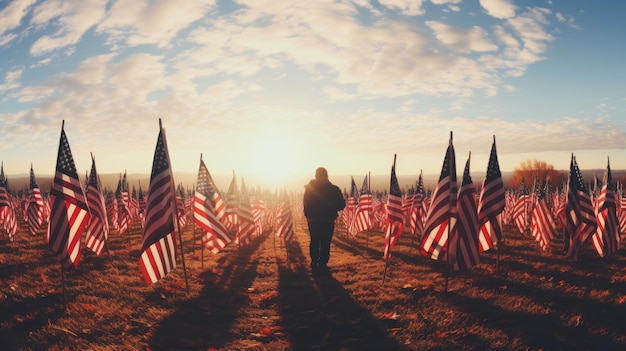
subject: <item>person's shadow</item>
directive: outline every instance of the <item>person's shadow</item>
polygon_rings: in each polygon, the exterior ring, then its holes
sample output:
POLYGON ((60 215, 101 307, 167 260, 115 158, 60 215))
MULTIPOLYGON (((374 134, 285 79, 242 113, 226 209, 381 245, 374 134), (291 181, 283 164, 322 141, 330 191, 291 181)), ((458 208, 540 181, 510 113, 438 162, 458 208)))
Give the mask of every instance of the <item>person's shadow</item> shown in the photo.
POLYGON ((388 336, 386 328, 368 311, 361 307, 332 275, 331 271, 322 271, 314 273, 312 279, 307 267, 306 260, 298 243, 294 242, 289 244, 289 255, 291 259, 287 262, 279 265, 279 306, 283 319, 283 331, 290 337, 293 350, 402 350, 397 342, 388 336))

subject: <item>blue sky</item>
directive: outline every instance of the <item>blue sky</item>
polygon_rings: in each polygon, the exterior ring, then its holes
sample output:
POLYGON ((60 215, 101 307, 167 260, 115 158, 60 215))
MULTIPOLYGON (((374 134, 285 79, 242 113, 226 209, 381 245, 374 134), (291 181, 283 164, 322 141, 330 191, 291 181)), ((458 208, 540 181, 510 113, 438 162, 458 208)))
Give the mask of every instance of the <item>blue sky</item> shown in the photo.
POLYGON ((451 130, 453 134, 459 175, 468 153, 472 152, 472 173, 484 174, 494 134, 502 171, 509 171, 527 159, 541 159, 566 170, 573 152, 581 168, 605 168, 608 156, 614 169, 626 168, 626 69, 626 46, 621 37, 626 31, 621 15, 626 12, 626 2, 570 1, 457 0, 301 1, 252 0, 238 1, 152 1, 138 0, 48 1, 21 0, 0 2, 0 156, 6 175, 27 173, 32 163, 37 174, 53 174, 62 120, 79 172, 88 170, 93 152, 100 173, 150 173, 160 117, 166 130, 173 171, 197 172, 201 153, 212 174, 237 174, 250 179, 280 182, 293 177, 310 176, 318 166, 327 166, 331 175, 387 174, 397 153, 397 174, 439 173, 451 130))

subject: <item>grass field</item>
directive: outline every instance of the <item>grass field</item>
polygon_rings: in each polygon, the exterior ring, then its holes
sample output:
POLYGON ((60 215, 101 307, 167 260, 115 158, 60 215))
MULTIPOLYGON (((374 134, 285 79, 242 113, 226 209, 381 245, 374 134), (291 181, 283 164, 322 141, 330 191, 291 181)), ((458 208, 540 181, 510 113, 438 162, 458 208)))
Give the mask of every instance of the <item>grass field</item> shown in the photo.
POLYGON ((276 240, 271 232, 256 237, 251 244, 240 248, 232 244, 216 256, 200 248, 199 237, 188 223, 183 232, 185 270, 181 260, 173 273, 152 286, 145 286, 138 267, 141 231, 136 224, 128 235, 110 234, 110 250, 99 257, 85 250, 78 268, 62 272, 45 243, 45 231, 34 237, 26 237, 26 228, 21 228, 15 241, 0 239, 0 345, 6 350, 420 350, 626 350, 626 276, 624 250, 611 257, 599 258, 587 245, 576 262, 561 255, 560 243, 555 241, 552 252, 543 253, 528 234, 521 234, 513 227, 505 227, 505 240, 498 255, 494 250, 481 254, 481 264, 466 272, 447 272, 444 263, 421 257, 410 237, 404 236, 396 246, 383 283, 383 234, 377 231, 349 238, 338 226, 331 250, 331 271, 327 274, 311 274, 308 268, 308 234, 302 222, 296 224, 296 241, 286 244, 276 240), (447 292, 443 290, 447 275, 449 282, 447 292))

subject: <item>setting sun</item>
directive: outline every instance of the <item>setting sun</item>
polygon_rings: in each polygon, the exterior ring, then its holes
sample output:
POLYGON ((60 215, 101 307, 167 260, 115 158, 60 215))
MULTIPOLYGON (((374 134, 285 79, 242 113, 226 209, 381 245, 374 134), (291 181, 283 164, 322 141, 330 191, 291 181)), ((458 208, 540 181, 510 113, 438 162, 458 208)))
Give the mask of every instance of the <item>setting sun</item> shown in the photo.
POLYGON ((260 182, 262 186, 279 187, 287 183, 304 172, 301 161, 303 157, 304 152, 301 141, 299 141, 293 136, 277 130, 270 133, 260 133, 251 139, 250 146, 250 158, 246 164, 242 164, 241 175, 246 176, 246 174, 260 182))

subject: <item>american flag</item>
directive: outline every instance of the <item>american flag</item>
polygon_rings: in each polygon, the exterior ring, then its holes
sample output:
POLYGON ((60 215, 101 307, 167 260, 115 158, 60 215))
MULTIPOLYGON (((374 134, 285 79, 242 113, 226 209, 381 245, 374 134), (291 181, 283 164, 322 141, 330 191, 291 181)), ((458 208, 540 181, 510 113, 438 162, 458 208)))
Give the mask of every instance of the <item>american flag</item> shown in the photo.
POLYGON ((494 135, 486 176, 481 191, 478 204, 478 216, 480 228, 479 235, 479 239, 481 252, 491 249, 502 237, 502 230, 499 223, 498 216, 504 209, 506 202, 503 182, 496 151, 495 137, 494 135))
POLYGON ((615 184, 613 183, 610 165, 607 161, 607 168, 604 175, 603 184, 600 194, 597 200, 598 207, 597 220, 597 231, 593 234, 592 239, 593 245, 600 256, 605 257, 616 253, 620 245, 620 239, 619 222, 617 214, 617 197, 615 184))
POLYGON ((452 133, 444 160, 440 177, 433 193, 425 222, 424 233, 421 244, 421 253, 426 256, 438 261, 443 252, 442 259, 447 259, 448 234, 455 225, 457 218, 456 209, 457 187, 456 169, 455 154, 452 142, 452 133))
POLYGON ((537 202, 532 210, 531 221, 531 234, 539 244, 543 251, 547 251, 550 246, 550 241, 554 236, 556 229, 557 228, 548 205, 547 197, 549 194, 545 191, 548 187, 548 183, 546 180, 546 186, 538 188, 537 202))
POLYGON ((185 226, 187 221, 186 205, 185 192, 182 184, 179 184, 177 188, 176 200, 176 204, 178 223, 179 227, 181 228, 185 226))
POLYGON ((450 250, 450 262, 455 270, 468 269, 480 263, 478 241, 478 224, 477 207, 475 197, 476 190, 470 175, 470 159, 469 156, 464 169, 462 184, 459 193, 457 203, 457 215, 458 221, 452 230, 449 244, 450 250))
POLYGON ((8 207, 11 203, 9 196, 8 189, 8 181, 4 173, 3 166, 3 162, 0 166, 0 208, 8 207))
POLYGON ((246 245, 250 242, 255 232, 255 227, 254 218, 250 201, 244 181, 242 181, 241 191, 239 197, 237 212, 237 219, 238 223, 237 230, 236 243, 246 245))
POLYGON ((357 206, 355 217, 355 224, 357 232, 361 232, 373 228, 372 219, 372 195, 369 188, 368 176, 365 176, 361 189, 359 199, 357 206))
POLYGON ((114 195, 110 193, 109 193, 107 197, 107 212, 110 216, 110 220, 111 228, 115 230, 118 230, 118 208, 117 201, 114 195))
POLYGON ((263 220, 265 214, 266 208, 265 201, 256 196, 251 196, 250 200, 255 226, 255 233, 258 235, 262 234, 264 225, 263 220))
POLYGON ((130 213, 128 207, 127 197, 124 183, 122 179, 121 173, 120 176, 117 187, 116 191, 117 207, 117 228, 120 234, 124 233, 128 230, 130 223, 130 213))
POLYGON ((0 166, 0 222, 7 233, 10 241, 13 241, 13 238, 17 230, 17 220, 13 204, 10 197, 8 190, 8 181, 5 176, 2 163, 0 166))
POLYGON ((410 234, 415 236, 421 240, 423 233, 424 219, 426 215, 425 198, 426 196, 423 181, 423 175, 421 171, 416 185, 416 191, 413 197, 413 201, 410 214, 410 223, 409 221, 410 234))
POLYGON ((597 226, 594 207, 588 189, 585 185, 574 155, 572 154, 568 184, 568 190, 566 204, 566 218, 564 232, 564 250, 569 257, 576 257, 580 246, 596 231, 597 226))
POLYGON ((523 178, 517 192, 517 197, 514 204, 513 211, 513 216, 514 222, 521 234, 528 228, 528 206, 530 198, 529 194, 528 189, 525 185, 523 178))
POLYGON ((618 215, 620 227, 620 233, 626 233, 626 197, 618 194, 622 194, 622 190, 617 192, 619 206, 618 211, 618 215))
POLYGON ((294 229, 292 213, 292 207, 286 192, 283 188, 281 197, 282 199, 278 209, 278 212, 276 216, 276 236, 285 240, 285 242, 291 242, 294 238, 294 229))
POLYGON ((141 186, 141 183, 139 183, 139 189, 137 197, 138 209, 138 215, 139 215, 142 227, 143 228, 145 220, 146 199, 145 198, 144 192, 141 186))
POLYGON ((164 277, 176 267, 176 251, 177 245, 175 235, 175 222, 176 218, 175 205, 175 194, 173 176, 170 164, 165 134, 165 130, 161 127, 159 133, 154 156, 148 192, 145 219, 145 226, 143 232, 141 254, 139 262, 139 268, 147 285, 157 282, 164 277))
POLYGON ((43 214, 44 204, 40 189, 37 183, 34 171, 31 164, 30 173, 30 177, 29 198, 27 211, 27 215, 29 231, 30 235, 34 236, 40 228, 43 222, 43 214))
POLYGON ((232 240, 223 222, 225 219, 225 205, 209 172, 204 162, 201 157, 194 198, 194 221, 204 232, 202 239, 203 244, 210 252, 217 253, 232 241, 232 240))
POLYGON ((92 156, 92 164, 90 173, 88 178, 87 189, 87 201, 91 214, 87 229, 86 240, 86 246, 93 251, 96 255, 100 255, 108 237, 109 228, 107 220, 105 201, 101 191, 94 158, 92 156))
POLYGON ((404 225, 406 226, 410 226, 410 223, 411 213, 414 201, 414 189, 409 189, 409 190, 406 195, 403 199, 402 206, 402 212, 404 220, 404 225))
POLYGON ((399 238, 404 230, 404 226, 402 210, 402 194, 400 190, 395 170, 395 155, 394 158, 394 163, 391 168, 390 185, 390 190, 388 195, 386 208, 387 212, 387 218, 385 230, 385 244, 383 258, 386 259, 390 257, 390 253, 399 238))
POLYGON ((62 266, 68 268, 72 266, 77 267, 81 257, 80 243, 82 233, 88 223, 90 215, 85 195, 78 176, 68 140, 62 126, 55 175, 53 181, 50 194, 52 201, 50 221, 47 230, 46 239, 56 259, 60 262, 62 266))
POLYGON ((229 188, 226 194, 226 205, 225 210, 226 222, 226 228, 230 231, 236 231, 238 227, 238 203, 239 199, 238 188, 235 173, 233 170, 233 176, 230 183, 229 188))
POLYGON ((348 233, 352 235, 352 236, 356 236, 358 232, 356 227, 355 220, 356 211, 357 207, 358 189, 355 182, 353 177, 351 177, 351 187, 350 192, 347 197, 346 206, 342 212, 342 216, 344 224, 347 229, 348 233))

